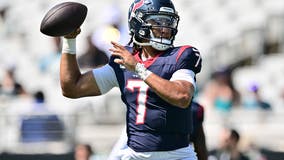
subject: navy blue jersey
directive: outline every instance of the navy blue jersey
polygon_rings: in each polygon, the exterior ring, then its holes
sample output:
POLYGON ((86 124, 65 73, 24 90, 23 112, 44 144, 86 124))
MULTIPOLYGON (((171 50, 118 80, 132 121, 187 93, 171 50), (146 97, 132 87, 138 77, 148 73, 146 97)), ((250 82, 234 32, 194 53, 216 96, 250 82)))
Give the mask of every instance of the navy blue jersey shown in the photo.
MULTIPOLYGON (((114 57, 111 57, 109 64, 114 70, 117 78, 122 95, 120 96, 127 107, 127 129, 128 141, 127 143, 129 147, 138 152, 159 151, 168 151, 188 146, 188 133, 190 132, 191 126, 190 121, 191 117, 189 116, 190 108, 183 109, 168 103, 161 98, 142 80, 134 72, 126 70, 124 67, 114 62, 114 57)), ((143 63, 146 68, 155 74, 165 79, 170 80, 174 72, 180 69, 187 69, 191 70, 196 74, 200 72, 201 68, 201 58, 198 50, 190 46, 183 46, 169 49, 153 58, 143 62, 140 57, 139 53, 133 53, 136 59, 141 63, 143 63)), ((128 48, 130 52, 133 48, 128 48)))
POLYGON ((200 105, 200 104, 193 101, 192 100, 191 106, 191 110, 192 122, 191 120, 192 126, 192 130, 190 132, 190 142, 194 142, 196 140, 198 132, 198 128, 201 127, 202 124, 204 120, 204 110, 203 106, 200 105))

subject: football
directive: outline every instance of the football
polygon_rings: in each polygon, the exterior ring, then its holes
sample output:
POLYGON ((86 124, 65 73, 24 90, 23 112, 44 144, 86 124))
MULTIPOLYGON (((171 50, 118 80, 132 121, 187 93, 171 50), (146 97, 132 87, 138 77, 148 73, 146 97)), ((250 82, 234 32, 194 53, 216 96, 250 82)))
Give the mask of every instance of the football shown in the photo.
POLYGON ((41 22, 40 29, 41 32, 46 35, 56 37, 63 36, 68 34, 80 27, 84 21, 87 15, 88 10, 86 6, 80 3, 74 2, 65 2, 58 4, 51 8, 45 15, 41 22))

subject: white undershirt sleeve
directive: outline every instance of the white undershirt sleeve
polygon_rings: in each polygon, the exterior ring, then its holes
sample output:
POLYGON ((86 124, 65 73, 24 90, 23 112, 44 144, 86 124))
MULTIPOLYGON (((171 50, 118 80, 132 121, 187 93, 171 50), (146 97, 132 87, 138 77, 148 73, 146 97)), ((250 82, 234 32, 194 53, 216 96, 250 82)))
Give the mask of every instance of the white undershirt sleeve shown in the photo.
POLYGON ((177 70, 176 73, 175 71, 170 80, 171 81, 180 80, 184 80, 190 82, 194 87, 196 90, 195 74, 192 70, 186 69, 179 69, 181 70, 177 70))
POLYGON ((106 93, 114 87, 118 87, 119 86, 115 73, 113 69, 110 65, 106 64, 105 66, 98 68, 93 69, 92 71, 94 76, 99 89, 100 89, 101 94, 102 94, 106 93))

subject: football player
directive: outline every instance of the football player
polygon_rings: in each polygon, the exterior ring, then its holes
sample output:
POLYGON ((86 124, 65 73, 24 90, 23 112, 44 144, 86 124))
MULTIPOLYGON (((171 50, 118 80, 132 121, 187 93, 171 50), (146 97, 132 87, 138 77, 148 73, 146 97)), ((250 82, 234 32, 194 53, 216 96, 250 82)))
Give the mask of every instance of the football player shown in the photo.
POLYGON ((63 37, 63 45, 60 69, 60 79, 63 95, 72 98, 76 98, 90 96, 97 96, 106 93, 114 87, 119 87, 121 94, 121 98, 127 107, 127 148, 120 159, 127 160, 143 159, 158 160, 196 160, 196 155, 192 146, 188 144, 188 133, 191 129, 189 120, 190 104, 195 90, 196 82, 196 74, 200 72, 201 68, 201 57, 199 51, 190 45, 174 47, 173 44, 178 27, 179 17, 171 0, 135 0, 130 7, 128 16, 129 30, 132 36, 129 46, 124 46, 115 42, 110 42, 113 46, 110 50, 112 55, 108 64, 104 66, 82 74, 78 67, 76 59, 76 36, 80 33, 80 29, 63 37))

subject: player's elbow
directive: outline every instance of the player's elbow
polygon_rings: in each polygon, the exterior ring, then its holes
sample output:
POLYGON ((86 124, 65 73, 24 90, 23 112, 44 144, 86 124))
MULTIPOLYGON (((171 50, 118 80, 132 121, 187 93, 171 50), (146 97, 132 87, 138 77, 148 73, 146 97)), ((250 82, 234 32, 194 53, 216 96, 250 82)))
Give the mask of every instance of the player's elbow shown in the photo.
POLYGON ((73 99, 78 98, 74 95, 76 94, 69 93, 71 92, 62 91, 62 95, 67 98, 72 98, 73 99))
POLYGON ((180 107, 186 109, 184 108, 188 108, 190 104, 190 100, 184 100, 182 101, 181 101, 179 105, 180 107))
POLYGON ((75 90, 70 87, 64 86, 61 87, 62 91, 62 95, 65 97, 74 99, 77 98, 78 98, 78 97, 75 90))
POLYGON ((177 105, 178 106, 181 108, 188 108, 190 105, 190 103, 192 99, 194 91, 194 87, 191 83, 180 81, 176 81, 176 84, 178 84, 178 87, 177 92, 172 92, 173 96, 175 96, 175 98, 174 98, 177 105))
POLYGON ((67 92, 63 92, 62 90, 62 95, 67 98, 72 98, 73 99, 78 98, 73 94, 71 94, 67 92))
POLYGON ((189 107, 191 99, 191 96, 187 95, 183 95, 183 96, 179 98, 178 102, 178 106, 181 108, 185 108, 184 109, 189 107))

